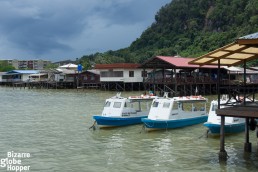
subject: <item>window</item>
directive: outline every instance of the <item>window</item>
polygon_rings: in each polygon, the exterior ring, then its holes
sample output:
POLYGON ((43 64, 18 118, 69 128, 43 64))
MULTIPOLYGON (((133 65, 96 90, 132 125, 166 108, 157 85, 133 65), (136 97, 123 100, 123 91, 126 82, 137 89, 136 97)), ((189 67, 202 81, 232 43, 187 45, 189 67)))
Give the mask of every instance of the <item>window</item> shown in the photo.
POLYGON ((110 107, 111 102, 108 101, 106 102, 104 107, 110 107))
POLYGON ((147 77, 147 71, 142 71, 141 73, 142 77, 147 77))
POLYGON ((134 71, 129 71, 129 77, 134 77, 134 71))
POLYGON ((214 104, 212 106, 212 111, 214 111, 218 109, 218 105, 214 104))
POLYGON ((158 107, 159 102, 155 101, 154 101, 152 105, 152 107, 158 107))
POLYGON ((121 102, 115 102, 113 106, 115 108, 120 108, 121 106, 121 102))
POLYGON ((100 71, 100 76, 103 77, 123 77, 123 71, 102 71, 101 73, 100 71))
POLYGON ((169 108, 170 104, 169 102, 165 102, 163 105, 163 108, 169 108))

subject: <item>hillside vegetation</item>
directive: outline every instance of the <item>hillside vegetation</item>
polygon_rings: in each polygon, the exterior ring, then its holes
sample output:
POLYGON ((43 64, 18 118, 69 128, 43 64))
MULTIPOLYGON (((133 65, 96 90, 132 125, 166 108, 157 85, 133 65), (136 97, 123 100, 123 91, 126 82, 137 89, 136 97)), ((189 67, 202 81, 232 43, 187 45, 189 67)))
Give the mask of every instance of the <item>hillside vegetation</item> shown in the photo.
POLYGON ((108 51, 104 53, 98 53, 81 57, 80 61, 87 69, 96 63, 122 63, 120 62, 142 63, 147 59, 157 55, 163 55, 168 56, 179 55, 183 57, 197 57, 217 48, 225 45, 233 41, 237 38, 251 33, 258 32, 258 0, 173 0, 172 2, 161 8, 155 17, 155 21, 149 28, 144 31, 140 37, 133 42, 129 47, 115 51, 108 51))

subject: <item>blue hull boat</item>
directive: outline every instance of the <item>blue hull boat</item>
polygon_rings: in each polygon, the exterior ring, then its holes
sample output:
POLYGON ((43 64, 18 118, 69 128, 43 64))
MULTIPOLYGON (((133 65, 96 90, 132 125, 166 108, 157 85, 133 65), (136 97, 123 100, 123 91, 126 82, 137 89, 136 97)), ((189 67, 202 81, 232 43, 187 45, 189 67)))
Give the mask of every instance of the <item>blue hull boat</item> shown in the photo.
MULTIPOLYGON (((218 101, 216 100, 212 100, 211 103, 208 118, 207 123, 206 121, 203 125, 208 128, 209 132, 207 133, 212 134, 220 134, 221 122, 221 117, 219 116, 217 116, 216 111, 218 108, 218 101)), ((226 134, 230 134, 242 132, 245 130, 245 120, 244 118, 230 117, 225 117, 225 120, 224 131, 226 134)), ((220 108, 225 108, 226 106, 227 108, 226 103, 235 103, 236 101, 236 100, 232 98, 230 99, 227 98, 227 96, 223 96, 220 100, 221 105, 220 108)))
POLYGON ((204 116, 203 116, 192 118, 180 119, 174 120, 176 119, 170 120, 152 120, 147 118, 143 118, 142 121, 147 129, 168 129, 179 128, 193 125, 202 123, 207 121, 208 116, 206 115, 204 116))
POLYGON ((113 127, 124 126, 137 124, 142 123, 141 119, 144 118, 148 117, 147 116, 135 117, 127 117, 129 118, 123 117, 111 117, 97 116, 93 116, 93 119, 95 119, 97 123, 100 127, 113 127))
POLYGON ((140 118, 144 118, 147 117, 149 110, 149 105, 156 96, 143 95, 139 96, 131 96, 127 98, 121 97, 120 94, 122 93, 117 93, 117 95, 113 97, 106 99, 104 107, 101 115, 96 115, 92 117, 95 121, 92 127, 89 128, 92 128, 97 122, 97 124, 100 128, 107 127, 113 127, 124 126, 142 123, 140 118))
MULTIPOLYGON (((227 124, 224 125, 224 129, 225 133, 229 133, 228 134, 232 133, 236 133, 243 132, 245 129, 245 123, 240 123, 236 124, 231 124, 227 125, 227 124)), ((207 122, 203 124, 205 125, 203 126, 206 126, 209 130, 211 134, 220 134, 220 130, 221 126, 220 124, 214 124, 207 122)))
POLYGON ((146 131, 147 130, 168 129, 179 128, 193 125, 206 122, 208 117, 206 111, 206 107, 207 99, 201 96, 191 96, 177 97, 169 98, 167 94, 167 93, 162 97, 154 99, 149 113, 147 118, 143 118, 142 121, 144 123, 146 131))

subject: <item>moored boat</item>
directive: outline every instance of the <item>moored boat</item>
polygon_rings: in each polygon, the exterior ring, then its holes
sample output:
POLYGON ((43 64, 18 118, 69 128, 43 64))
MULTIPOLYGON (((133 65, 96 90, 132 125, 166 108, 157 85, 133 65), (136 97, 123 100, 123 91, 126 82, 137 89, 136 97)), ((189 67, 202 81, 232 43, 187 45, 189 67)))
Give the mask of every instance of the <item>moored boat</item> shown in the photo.
POLYGON ((105 127, 114 127, 132 125, 141 123, 141 118, 147 117, 149 110, 149 105, 156 96, 143 95, 141 96, 131 96, 127 98, 123 97, 122 98, 120 93, 115 96, 108 99, 107 98, 101 115, 94 115, 93 118, 96 122, 100 128, 105 127))
MULTIPOLYGON (((208 119, 207 122, 204 123, 204 126, 208 128, 210 134, 218 134, 220 133, 221 121, 221 117, 216 115, 216 110, 218 107, 218 101, 216 100, 212 100, 211 103, 208 115, 208 119)), ((225 117, 225 122, 224 129, 225 133, 229 134, 230 133, 236 133, 243 132, 245 129, 245 120, 244 118, 232 117, 225 117)), ((221 106, 219 107, 222 108, 228 107, 229 106, 225 104, 236 104, 237 102, 234 98, 229 99, 225 96, 223 96, 220 101, 221 106)))
POLYGON ((168 129, 184 127, 201 123, 206 122, 208 117, 206 111, 206 107, 207 99, 201 96, 190 96, 178 97, 168 98, 167 94, 165 94, 164 97, 157 98, 153 100, 151 108, 149 114, 147 118, 142 118, 142 122, 144 123, 146 129, 149 130, 164 129, 168 129))

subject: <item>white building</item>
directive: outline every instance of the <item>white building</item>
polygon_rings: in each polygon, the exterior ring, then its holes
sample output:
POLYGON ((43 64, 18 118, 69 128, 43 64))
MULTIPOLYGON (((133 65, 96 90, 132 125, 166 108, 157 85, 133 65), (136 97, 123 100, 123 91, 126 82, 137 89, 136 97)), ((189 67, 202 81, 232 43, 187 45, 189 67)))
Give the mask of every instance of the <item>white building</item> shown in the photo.
POLYGON ((94 68, 100 72, 100 79, 101 87, 105 89, 112 90, 139 90, 143 89, 143 78, 147 78, 147 73, 151 71, 150 69, 144 71, 143 69, 139 68, 140 64, 126 63, 118 63, 114 64, 96 64, 94 68))
POLYGON ((125 63, 117 63, 115 64, 97 64, 95 65, 95 69, 100 71, 100 82, 115 82, 132 83, 143 82, 143 77, 147 77, 147 74, 150 70, 143 71, 143 69, 137 67, 141 66, 139 64, 125 63))
POLYGON ((13 59, 15 60, 0 60, 1 61, 7 62, 7 64, 12 66, 16 69, 20 69, 24 70, 22 69, 40 70, 44 69, 48 64, 51 64, 51 61, 43 60, 19 60, 13 59))
POLYGON ((4 74, 2 74, 2 82, 25 82, 29 81, 29 75, 34 74, 36 74, 40 72, 36 70, 11 70, 13 71, 9 71, 4 74))

